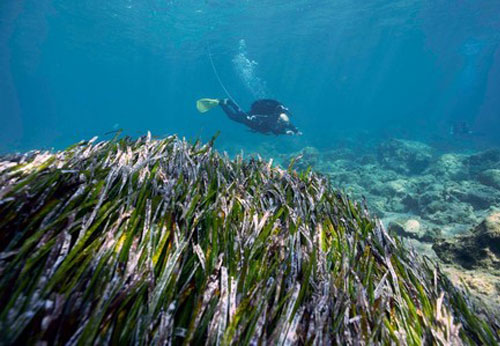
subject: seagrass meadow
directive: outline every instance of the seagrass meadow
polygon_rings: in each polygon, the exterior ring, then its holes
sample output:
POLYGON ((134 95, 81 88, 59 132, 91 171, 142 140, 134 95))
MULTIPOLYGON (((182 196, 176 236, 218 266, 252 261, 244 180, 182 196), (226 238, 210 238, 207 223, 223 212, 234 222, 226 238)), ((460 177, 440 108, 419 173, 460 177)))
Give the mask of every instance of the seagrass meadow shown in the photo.
POLYGON ((213 144, 189 143, 174 136, 159 140, 148 135, 135 140, 124 138, 101 142, 85 140, 61 152, 33 152, 2 157, 0 168, 0 344, 200 344, 316 344, 320 345, 339 344, 498 344, 500 325, 493 315, 469 301, 467 294, 454 287, 436 265, 407 249, 359 204, 332 188, 322 176, 310 171, 298 173, 291 168, 282 169, 258 158, 230 158, 213 150, 213 144))

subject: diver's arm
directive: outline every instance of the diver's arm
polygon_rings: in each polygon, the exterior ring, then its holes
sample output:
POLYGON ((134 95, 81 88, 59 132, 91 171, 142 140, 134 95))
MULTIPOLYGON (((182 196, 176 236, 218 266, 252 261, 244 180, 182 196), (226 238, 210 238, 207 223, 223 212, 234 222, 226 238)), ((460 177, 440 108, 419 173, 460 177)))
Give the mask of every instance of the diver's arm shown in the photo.
POLYGON ((302 131, 301 133, 296 126, 290 123, 290 130, 294 133, 292 134, 298 135, 302 135, 302 131))
POLYGON ((287 127, 283 129, 283 134, 290 135, 294 135, 301 136, 302 134, 303 133, 299 131, 297 127, 296 127, 291 123, 289 123, 287 127))

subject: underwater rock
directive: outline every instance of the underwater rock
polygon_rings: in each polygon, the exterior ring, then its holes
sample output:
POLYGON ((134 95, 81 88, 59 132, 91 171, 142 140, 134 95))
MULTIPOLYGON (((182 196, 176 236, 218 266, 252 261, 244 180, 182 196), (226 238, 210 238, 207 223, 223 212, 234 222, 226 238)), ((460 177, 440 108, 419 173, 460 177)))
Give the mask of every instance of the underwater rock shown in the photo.
POLYGON ((500 190, 500 169, 487 169, 489 170, 482 171, 478 176, 478 181, 483 184, 494 188, 498 190, 500 190))
POLYGON ((377 156, 372 154, 365 154, 360 156, 359 163, 362 165, 372 165, 377 163, 377 156))
POLYGON ((369 204, 370 209, 373 214, 380 218, 383 218, 387 212, 387 206, 386 208, 387 203, 387 199, 382 197, 382 198, 378 197, 374 197, 370 199, 369 204))
POLYGON ((477 223, 476 214, 500 203, 500 195, 498 191, 494 189, 480 184, 474 181, 465 181, 457 182, 449 180, 427 180, 422 185, 414 178, 412 181, 416 188, 403 199, 403 203, 407 206, 409 211, 414 212, 422 218, 431 221, 437 225, 444 225, 449 226, 455 224, 472 225, 477 223))
POLYGON ((405 213, 408 211, 407 207, 400 198, 386 198, 385 207, 386 211, 388 210, 392 213, 405 213))
POLYGON ((378 160, 382 166, 393 170, 400 173, 408 175, 419 174, 425 170, 429 165, 433 157, 434 150, 429 146, 423 143, 412 141, 396 139, 391 139, 380 144, 378 148, 378 160))
POLYGON ((464 181, 459 184, 450 184, 447 193, 451 196, 462 202, 466 203, 472 206, 474 209, 479 210, 487 209, 500 203, 500 194, 498 190, 478 183, 474 181, 464 181))
POLYGON ((460 180, 467 179, 469 175, 468 163, 467 161, 468 157, 464 155, 452 153, 447 153, 440 156, 439 159, 433 162, 426 172, 427 174, 431 174, 434 178, 437 177, 441 177, 445 179, 454 180, 460 180))
POLYGON ((393 232, 399 236, 412 238, 416 239, 420 239, 424 233, 421 233, 421 226, 419 221, 414 219, 409 219, 409 220, 397 222, 398 221, 393 221, 389 223, 388 228, 389 231, 393 232))
POLYGON ((308 169, 309 167, 314 168, 318 164, 320 155, 318 149, 314 147, 305 147, 297 154, 293 155, 289 158, 289 162, 295 161, 293 168, 299 170, 299 171, 308 169))
POLYGON ((410 182, 406 179, 397 179, 393 180, 383 183, 376 184, 369 190, 373 193, 389 197, 403 197, 407 195, 409 190, 411 192, 412 187, 410 182))
POLYGON ((347 148, 337 148, 339 149, 334 149, 325 151, 322 155, 323 156, 323 160, 328 161, 344 160, 348 160, 352 161, 356 160, 356 156, 354 152, 351 150, 347 148))
POLYGON ((444 233, 451 235, 462 234, 468 230, 467 225, 477 224, 478 218, 474 212, 474 209, 469 205, 465 203, 456 203, 445 210, 426 215, 425 219, 433 224, 442 228, 444 233))
POLYGON ((325 173, 330 179, 330 180, 338 186, 351 185, 356 184, 358 181, 358 175, 356 175, 356 173, 346 170, 339 169, 335 169, 336 167, 335 165, 331 165, 329 170, 325 173))
POLYGON ((435 175, 431 174, 424 173, 420 175, 408 177, 407 179, 411 182, 415 189, 411 192, 416 192, 420 193, 426 191, 431 188, 434 189, 439 186, 442 186, 443 182, 443 180, 439 180, 435 175))
POLYGON ((1 165, 0 214, 0 344, 326 344, 456 344, 473 341, 480 344, 496 344, 499 340, 497 318, 479 305, 471 305, 464 292, 456 288, 439 268, 392 238, 378 220, 372 217, 364 207, 335 190, 320 175, 284 170, 258 158, 243 160, 241 156, 231 160, 213 149, 212 144, 188 143, 173 137, 155 141, 148 136, 134 141, 128 138, 104 142, 81 142, 64 151, 44 155, 39 153, 22 163, 1 165))
POLYGON ((392 233, 396 234, 400 236, 406 236, 407 234, 406 230, 405 230, 403 225, 401 223, 392 221, 388 225, 388 231, 392 233))
POLYGON ((467 161, 470 173, 474 175, 480 172, 490 169, 500 169, 500 149, 490 149, 485 151, 471 155, 469 157, 467 161))
POLYGON ((465 288, 469 291, 471 295, 470 297, 478 304, 485 304, 485 302, 491 311, 500 311, 500 276, 492 274, 493 273, 483 270, 465 270, 461 267, 453 265, 444 265, 443 267, 445 272, 449 275, 453 282, 455 282, 460 286, 465 288))
POLYGON ((410 219, 406 221, 404 225, 405 230, 411 234, 420 235, 421 230, 421 226, 419 221, 414 219, 410 219))
POLYGON ((425 231, 423 235, 420 239, 420 241, 424 242, 433 243, 437 240, 442 238, 442 232, 440 228, 434 227, 428 227, 425 231))
POLYGON ((460 236, 452 240, 442 240, 434 244, 433 248, 441 260, 446 263, 456 263, 467 269, 482 268, 500 270, 500 212, 495 212, 487 217, 473 230, 471 235, 460 236))
POLYGON ((397 235, 402 237, 415 239, 422 242, 432 243, 437 239, 441 237, 441 232, 438 228, 426 229, 422 228, 421 222, 415 219, 409 219, 405 220, 398 220, 389 222, 388 229, 391 232, 397 235))
POLYGON ((321 171, 328 169, 328 168, 345 172, 352 172, 356 174, 359 174, 359 165, 356 164, 356 162, 350 160, 342 159, 337 159, 339 160, 331 161, 320 161, 317 165, 318 170, 321 171))
POLYGON ((409 193, 401 199, 401 203, 405 206, 405 209, 409 212, 417 212, 419 209, 419 198, 418 194, 413 193, 409 193))
MULTIPOLYGON (((444 235, 455 235, 465 232, 483 218, 486 211, 491 207, 500 206, 500 190, 481 183, 469 173, 469 163, 470 155, 449 153, 441 155, 437 160, 431 160, 426 169, 419 174, 409 173, 409 169, 391 169, 391 164, 387 165, 374 163, 364 164, 359 160, 341 160, 331 161, 320 155, 316 168, 328 176, 334 185, 344 189, 353 196, 357 198, 366 197, 368 205, 379 217, 385 217, 392 214, 415 214, 424 222, 423 228, 431 234, 427 239, 435 236, 433 230, 438 229, 444 235), (348 188, 356 185, 355 189, 348 188)), ((381 148, 402 143, 398 140, 386 141, 379 149, 379 157, 383 156, 381 148)), ((494 151, 482 152, 478 157, 489 158, 490 163, 495 157, 494 151)), ((422 151, 427 153, 426 158, 430 161, 432 149, 427 149, 422 151)), ((368 152, 363 151, 363 155, 372 155, 368 152)), ((415 146, 418 148, 422 145, 418 142, 415 146)), ((401 157, 409 158, 409 154, 401 157)))
POLYGON ((422 214, 433 214, 437 212, 442 212, 447 211, 450 207, 450 196, 448 195, 444 186, 440 184, 432 184, 427 187, 426 191, 418 195, 418 211, 422 214))

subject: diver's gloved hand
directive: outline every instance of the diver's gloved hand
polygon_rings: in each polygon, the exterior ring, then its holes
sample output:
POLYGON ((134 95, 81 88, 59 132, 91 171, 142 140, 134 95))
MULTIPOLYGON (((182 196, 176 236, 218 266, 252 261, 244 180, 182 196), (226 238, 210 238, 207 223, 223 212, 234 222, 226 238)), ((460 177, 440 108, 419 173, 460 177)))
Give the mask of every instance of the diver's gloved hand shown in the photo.
POLYGON ((303 133, 299 131, 295 132, 291 130, 287 130, 285 133, 288 135, 294 136, 292 135, 301 136, 302 134, 303 133))
POLYGON ((217 100, 219 101, 219 104, 226 105, 227 105, 229 100, 228 98, 223 98, 225 99, 221 99, 217 100))

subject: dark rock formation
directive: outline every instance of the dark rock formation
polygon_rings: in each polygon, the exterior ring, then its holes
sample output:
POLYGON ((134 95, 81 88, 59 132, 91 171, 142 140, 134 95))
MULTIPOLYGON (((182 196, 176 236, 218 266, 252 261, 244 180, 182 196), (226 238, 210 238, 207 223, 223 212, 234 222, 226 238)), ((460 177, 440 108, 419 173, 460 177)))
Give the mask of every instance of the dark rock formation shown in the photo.
POLYGON ((420 222, 414 219, 410 219, 403 222, 391 221, 388 226, 388 230, 392 233, 402 237, 415 239, 422 242, 433 243, 436 239, 441 237, 441 233, 438 228, 428 229, 427 230, 420 226, 420 222))
POLYGON ((486 151, 478 153, 472 155, 468 158, 467 163, 469 168, 469 172, 473 175, 488 169, 496 168, 500 168, 500 149, 491 149, 486 151))
POLYGON ((395 139, 391 139, 391 140, 381 143, 378 149, 378 158, 381 165, 400 173, 409 174, 418 174, 425 170, 429 165, 433 156, 433 152, 432 148, 422 143, 418 142, 395 139))
POLYGON ((481 172, 478 176, 478 181, 487 186, 500 190, 500 169, 488 169, 486 170, 481 172))
POLYGON ((457 263, 467 269, 484 268, 500 270, 500 212, 495 212, 489 216, 474 229, 471 235, 457 237, 455 240, 443 240, 434 244, 433 248, 440 259, 446 263, 457 263))

